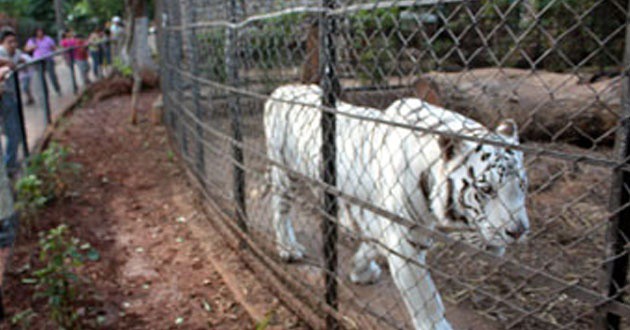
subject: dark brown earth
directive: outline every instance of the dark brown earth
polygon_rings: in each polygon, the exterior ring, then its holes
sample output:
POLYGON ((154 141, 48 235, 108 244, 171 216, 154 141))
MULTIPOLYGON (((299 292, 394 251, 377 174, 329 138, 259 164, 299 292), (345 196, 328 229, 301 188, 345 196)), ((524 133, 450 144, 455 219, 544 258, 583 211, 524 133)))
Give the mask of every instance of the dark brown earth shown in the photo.
MULTIPOLYGON (((165 128, 151 125, 146 118, 157 92, 148 92, 141 95, 139 102, 140 124, 135 126, 128 125, 129 96, 121 96, 79 107, 69 119, 65 119, 52 139, 72 149, 71 161, 82 164, 82 169, 76 178, 70 178, 67 194, 42 211, 35 220, 31 232, 46 230, 65 222, 74 236, 88 242, 100 252, 100 260, 88 263, 78 271, 87 283, 81 287, 85 297, 79 304, 79 312, 85 328, 118 329, 253 329, 258 322, 269 317, 273 329, 304 328, 257 279, 208 223, 205 216, 195 205, 195 194, 187 183, 186 177, 170 150, 165 128)), ((11 324, 11 317, 30 308, 36 313, 27 329, 53 329, 57 327, 49 320, 45 300, 33 297, 34 286, 22 283, 38 265, 37 234, 19 239, 4 282, 4 290, 7 321, 0 325, 0 329, 21 328, 11 324)))

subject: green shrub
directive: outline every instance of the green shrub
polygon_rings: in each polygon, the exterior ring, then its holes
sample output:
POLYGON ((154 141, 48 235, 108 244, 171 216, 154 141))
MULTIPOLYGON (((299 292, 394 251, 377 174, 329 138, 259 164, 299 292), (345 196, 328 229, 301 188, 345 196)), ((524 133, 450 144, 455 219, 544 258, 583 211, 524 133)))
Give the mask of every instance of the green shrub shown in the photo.
POLYGON ((44 233, 40 233, 39 246, 40 252, 39 259, 42 263, 42 267, 33 272, 34 279, 26 279, 25 282, 33 282, 36 286, 35 298, 46 298, 51 318, 61 329, 76 329, 81 327, 76 304, 81 295, 79 287, 82 281, 76 270, 83 265, 86 259, 94 261, 99 259, 98 252, 88 244, 83 244, 76 238, 70 238, 67 226, 63 224, 44 233))
POLYGON ((16 188, 17 196, 16 209, 24 213, 31 214, 43 207, 49 199, 44 195, 42 186, 44 185, 41 180, 34 174, 29 174, 19 179, 16 183, 15 190, 16 188))
POLYGON ((16 182, 15 187, 17 197, 16 204, 16 209, 20 211, 28 218, 33 215, 50 201, 62 195, 67 188, 66 180, 69 175, 77 172, 80 168, 79 164, 73 163, 68 161, 69 152, 68 149, 53 142, 49 147, 40 154, 32 155, 27 161, 24 175, 16 182))
POLYGON ((386 77, 391 74, 396 68, 397 63, 396 54, 400 51, 402 44, 400 37, 406 32, 399 28, 398 22, 400 18, 400 8, 386 8, 388 9, 362 10, 349 16, 348 21, 348 28, 352 46, 358 55, 351 59, 357 71, 356 73, 362 83, 377 85, 387 84, 386 77))
POLYGON ((12 316, 10 322, 12 327, 15 328, 25 330, 31 329, 31 323, 32 319, 36 316, 36 314, 31 308, 28 309, 15 314, 16 315, 12 316))
POLYGON ((133 70, 131 66, 124 64, 122 60, 119 58, 115 58, 113 61, 112 65, 115 71, 119 72, 119 73, 125 77, 129 78, 133 76, 133 70))

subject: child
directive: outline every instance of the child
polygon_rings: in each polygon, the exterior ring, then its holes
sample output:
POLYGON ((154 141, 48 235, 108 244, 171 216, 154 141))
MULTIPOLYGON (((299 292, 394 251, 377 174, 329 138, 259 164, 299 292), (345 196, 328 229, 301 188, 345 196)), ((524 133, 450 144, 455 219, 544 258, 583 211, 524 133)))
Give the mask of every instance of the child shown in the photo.
POLYGON ((83 81, 85 85, 92 83, 89 78, 89 74, 90 66, 88 62, 88 51, 86 46, 88 41, 85 41, 81 35, 77 35, 76 44, 78 47, 75 51, 75 60, 83 81))

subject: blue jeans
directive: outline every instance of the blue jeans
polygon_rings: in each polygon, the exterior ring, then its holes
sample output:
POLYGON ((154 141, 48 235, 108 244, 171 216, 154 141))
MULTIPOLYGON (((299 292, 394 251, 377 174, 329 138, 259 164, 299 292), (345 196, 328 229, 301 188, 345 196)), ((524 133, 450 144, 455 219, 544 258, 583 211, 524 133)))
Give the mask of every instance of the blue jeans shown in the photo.
POLYGON ((4 133, 7 138, 7 145, 4 157, 4 161, 8 172, 13 173, 18 169, 17 156, 19 144, 22 143, 22 129, 19 118, 16 95, 10 92, 4 92, 1 103, 2 107, 1 111, 4 127, 4 133))
POLYGON ((44 61, 44 67, 47 74, 52 83, 55 90, 58 94, 61 93, 61 90, 57 75, 55 69, 55 64, 54 59, 50 58, 44 61))
POLYGON ((102 61, 101 56, 101 54, 99 50, 94 50, 96 51, 91 51, 89 52, 93 63, 92 66, 93 73, 95 77, 100 77, 100 65, 102 61))

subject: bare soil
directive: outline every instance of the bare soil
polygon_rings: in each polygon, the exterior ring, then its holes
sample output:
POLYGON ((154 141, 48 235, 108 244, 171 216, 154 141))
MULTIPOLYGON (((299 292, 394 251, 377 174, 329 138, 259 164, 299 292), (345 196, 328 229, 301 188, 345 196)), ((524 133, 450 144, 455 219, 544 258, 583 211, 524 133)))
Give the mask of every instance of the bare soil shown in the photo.
MULTIPOLYGON (((157 92, 148 92, 141 95, 139 102, 140 123, 137 127, 128 124, 130 96, 120 96, 79 108, 61 126, 52 139, 73 149, 71 161, 82 164, 82 169, 76 178, 69 179, 69 189, 66 195, 42 211, 34 223, 32 232, 46 230, 62 223, 68 224, 73 236, 88 242, 100 252, 100 260, 88 263, 80 269, 80 274, 87 282, 81 287, 86 298, 80 302, 80 314, 86 328, 121 329, 253 329, 256 323, 268 317, 272 320, 270 328, 281 329, 304 328, 295 316, 290 314, 239 259, 237 251, 232 250, 213 229, 195 203, 195 193, 187 184, 187 178, 170 151, 165 128, 151 125, 146 118, 157 92)), ((41 298, 33 298, 33 285, 21 283, 39 266, 36 234, 20 239, 11 258, 4 282, 4 301, 8 319, 0 325, 0 329, 20 328, 9 321, 19 312, 32 309, 36 314, 30 321, 29 329, 52 329, 56 326, 49 320, 45 301, 41 298)))

